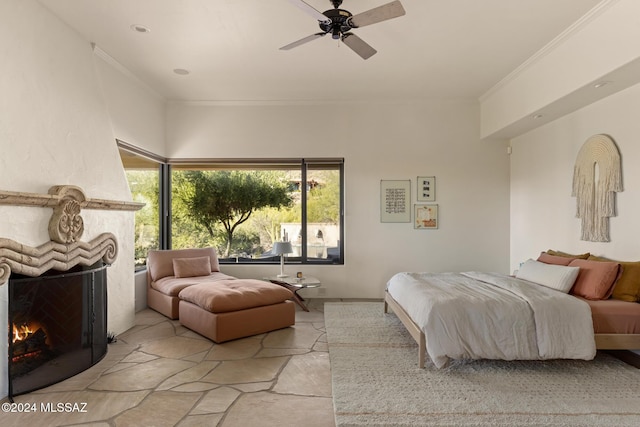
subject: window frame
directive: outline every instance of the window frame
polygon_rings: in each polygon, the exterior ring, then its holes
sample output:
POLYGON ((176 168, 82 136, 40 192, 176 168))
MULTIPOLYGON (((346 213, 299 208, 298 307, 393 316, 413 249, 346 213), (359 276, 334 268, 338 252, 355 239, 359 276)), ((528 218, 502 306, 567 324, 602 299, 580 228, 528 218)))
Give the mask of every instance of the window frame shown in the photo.
MULTIPOLYGON (((273 158, 261 159, 257 158, 247 159, 178 159, 164 158, 117 139, 117 146, 121 150, 140 157, 158 164, 159 180, 158 210, 159 216, 159 250, 172 249, 171 173, 175 170, 183 170, 188 168, 223 169, 272 169, 276 168, 291 169, 299 167, 301 175, 301 183, 306 183, 309 170, 320 167, 332 167, 338 171, 340 191, 339 198, 339 238, 338 242, 339 256, 328 261, 321 259, 308 257, 307 193, 306 186, 301 189, 301 252, 299 257, 284 261, 288 264, 337 265, 344 265, 344 207, 345 203, 344 190, 344 158, 273 158)), ((278 261, 268 261, 252 260, 245 263, 249 265, 276 264, 278 261)))
MULTIPOLYGON (((270 158, 262 159, 258 158, 242 159, 233 158, 231 159, 167 159, 169 169, 167 185, 161 187, 169 193, 164 196, 169 202, 169 206, 165 208, 169 217, 168 234, 167 239, 169 243, 168 248, 170 248, 171 231, 170 226, 170 206, 171 202, 170 175, 174 170, 197 169, 234 170, 257 170, 261 169, 270 170, 279 168, 286 169, 300 168, 301 176, 301 182, 307 182, 307 175, 310 167, 317 166, 333 166, 339 173, 340 196, 339 194, 339 239, 338 244, 339 256, 330 262, 315 258, 308 258, 307 241, 307 191, 301 191, 301 257, 285 257, 285 264, 339 265, 344 265, 344 158, 270 158)), ((253 260, 242 262, 248 265, 276 264, 280 261, 253 260)), ((221 264, 235 264, 235 263, 221 260, 221 264)))

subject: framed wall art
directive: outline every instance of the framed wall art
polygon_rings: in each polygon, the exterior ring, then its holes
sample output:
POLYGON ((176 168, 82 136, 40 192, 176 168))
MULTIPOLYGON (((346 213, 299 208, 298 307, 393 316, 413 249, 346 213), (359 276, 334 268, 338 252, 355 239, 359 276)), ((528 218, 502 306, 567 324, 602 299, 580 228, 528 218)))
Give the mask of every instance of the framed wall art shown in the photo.
POLYGON ((436 185, 434 176, 422 176, 417 178, 417 201, 435 201, 435 185, 436 185))
POLYGON ((437 229, 439 220, 438 217, 438 204, 415 204, 414 207, 415 211, 414 218, 414 229, 437 229))
POLYGON ((380 218, 381 222, 411 222, 411 199, 410 194, 411 180, 381 180, 380 195, 380 218))

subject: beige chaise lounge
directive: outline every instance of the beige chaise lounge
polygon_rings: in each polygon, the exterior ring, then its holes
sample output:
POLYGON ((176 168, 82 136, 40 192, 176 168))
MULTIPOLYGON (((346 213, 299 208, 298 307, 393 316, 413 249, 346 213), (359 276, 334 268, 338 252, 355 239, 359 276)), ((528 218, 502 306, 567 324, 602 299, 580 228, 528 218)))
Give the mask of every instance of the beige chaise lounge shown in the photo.
POLYGON ((290 326, 295 324, 295 308, 293 302, 288 300, 294 295, 288 289, 265 281, 249 279, 239 279, 220 272, 216 251, 212 248, 168 250, 157 250, 149 251, 147 262, 147 303, 149 307, 172 319, 179 319, 181 324, 216 342, 221 342, 266 332, 290 326))

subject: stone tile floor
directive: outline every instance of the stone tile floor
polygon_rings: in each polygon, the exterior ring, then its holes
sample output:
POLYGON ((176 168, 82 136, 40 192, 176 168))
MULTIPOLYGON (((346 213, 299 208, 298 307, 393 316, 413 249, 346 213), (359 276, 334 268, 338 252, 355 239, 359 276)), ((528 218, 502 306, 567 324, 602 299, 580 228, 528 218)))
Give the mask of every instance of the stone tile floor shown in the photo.
POLYGON ((114 426, 216 426, 221 427, 276 426, 335 427, 332 398, 330 367, 323 312, 325 300, 309 300, 310 313, 296 307, 296 324, 292 327, 221 344, 216 344, 152 310, 147 309, 136 314, 136 326, 117 337, 117 342, 110 344, 105 358, 88 370, 58 384, 14 398, 16 404, 37 412, 9 413, 0 411, 0 427, 87 426, 99 427, 114 426), (44 411, 48 408, 57 408, 58 403, 70 404, 60 412, 44 411))

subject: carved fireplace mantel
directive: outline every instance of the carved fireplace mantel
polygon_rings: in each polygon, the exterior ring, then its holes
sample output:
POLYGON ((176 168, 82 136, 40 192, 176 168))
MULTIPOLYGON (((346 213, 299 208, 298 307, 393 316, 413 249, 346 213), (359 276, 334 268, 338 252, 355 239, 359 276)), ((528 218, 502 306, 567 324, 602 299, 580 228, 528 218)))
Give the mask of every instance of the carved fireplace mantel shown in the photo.
POLYGON ((144 205, 143 203, 86 198, 82 190, 78 186, 61 185, 50 187, 48 194, 13 192, 0 190, 0 205, 47 207, 53 208, 53 213, 49 222, 48 231, 51 240, 37 247, 31 247, 6 238, 0 238, 0 285, 5 283, 12 272, 30 276, 38 276, 51 269, 65 271, 79 264, 89 266, 101 259, 108 264, 113 263, 117 256, 117 239, 112 233, 103 233, 87 243, 80 240, 84 230, 84 223, 80 214, 82 209, 121 210, 133 211, 141 209, 144 205))
POLYGON ((0 190, 0 205, 47 207, 55 208, 64 200, 72 199, 77 201, 83 209, 121 210, 136 211, 144 207, 143 203, 97 199, 90 199, 86 198, 82 189, 76 186, 64 185, 50 187, 48 194, 44 194, 20 192, 16 192, 0 190))

